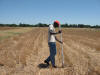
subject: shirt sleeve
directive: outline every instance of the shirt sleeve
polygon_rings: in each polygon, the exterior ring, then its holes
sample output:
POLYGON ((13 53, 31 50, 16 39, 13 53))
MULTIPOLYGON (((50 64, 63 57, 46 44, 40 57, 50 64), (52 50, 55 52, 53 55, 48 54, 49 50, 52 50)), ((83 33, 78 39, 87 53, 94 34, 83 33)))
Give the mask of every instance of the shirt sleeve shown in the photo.
POLYGON ((49 27, 49 30, 53 30, 53 26, 51 24, 49 27))
POLYGON ((54 32, 54 29, 52 25, 50 25, 49 28, 49 32, 52 32, 50 33, 54 32))

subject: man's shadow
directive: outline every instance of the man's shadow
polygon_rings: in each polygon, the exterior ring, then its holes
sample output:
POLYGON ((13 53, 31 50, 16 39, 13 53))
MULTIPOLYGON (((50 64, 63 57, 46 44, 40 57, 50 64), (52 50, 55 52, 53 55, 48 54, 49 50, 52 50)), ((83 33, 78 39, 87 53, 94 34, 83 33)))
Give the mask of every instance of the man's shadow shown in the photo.
POLYGON ((42 68, 49 68, 49 65, 44 63, 41 63, 37 66, 41 69, 42 68))

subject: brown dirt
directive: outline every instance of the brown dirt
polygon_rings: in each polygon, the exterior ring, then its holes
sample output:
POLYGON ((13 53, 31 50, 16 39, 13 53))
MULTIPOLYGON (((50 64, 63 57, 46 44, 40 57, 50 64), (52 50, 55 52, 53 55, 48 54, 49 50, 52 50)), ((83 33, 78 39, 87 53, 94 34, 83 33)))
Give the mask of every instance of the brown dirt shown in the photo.
MULTIPOLYGON (((63 69, 61 66, 61 50, 60 45, 57 41, 57 50, 56 61, 56 65, 59 67, 56 69, 52 68, 50 64, 50 67, 48 68, 38 68, 39 64, 43 63, 44 60, 48 57, 49 53, 48 42, 47 43, 48 33, 48 29, 46 28, 34 28, 30 31, 25 33, 18 36, 12 37, 8 39, 6 39, 1 42, 0 43, 0 75, 100 75, 100 37, 100 30, 92 29, 69 29, 63 28, 63 36, 64 44, 63 42, 64 54, 64 63, 65 65, 63 69)), ((58 37, 60 36, 59 34, 58 37)))

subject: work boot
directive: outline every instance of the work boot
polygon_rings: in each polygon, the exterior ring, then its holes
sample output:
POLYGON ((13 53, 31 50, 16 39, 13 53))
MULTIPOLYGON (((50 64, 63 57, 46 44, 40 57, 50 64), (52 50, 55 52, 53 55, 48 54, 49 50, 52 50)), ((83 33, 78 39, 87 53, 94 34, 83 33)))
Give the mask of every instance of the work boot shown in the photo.
POLYGON ((54 66, 51 67, 56 68, 58 67, 54 65, 54 66))
POLYGON ((44 64, 45 62, 48 66, 49 65, 49 61, 48 63, 45 59, 44 64))

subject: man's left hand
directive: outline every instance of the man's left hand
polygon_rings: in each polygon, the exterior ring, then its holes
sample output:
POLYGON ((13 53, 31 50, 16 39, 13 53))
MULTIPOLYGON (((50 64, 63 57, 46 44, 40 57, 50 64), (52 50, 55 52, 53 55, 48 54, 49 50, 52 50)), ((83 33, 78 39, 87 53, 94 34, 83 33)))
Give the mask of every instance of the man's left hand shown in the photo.
POLYGON ((62 41, 58 41, 62 44, 64 43, 62 41))

